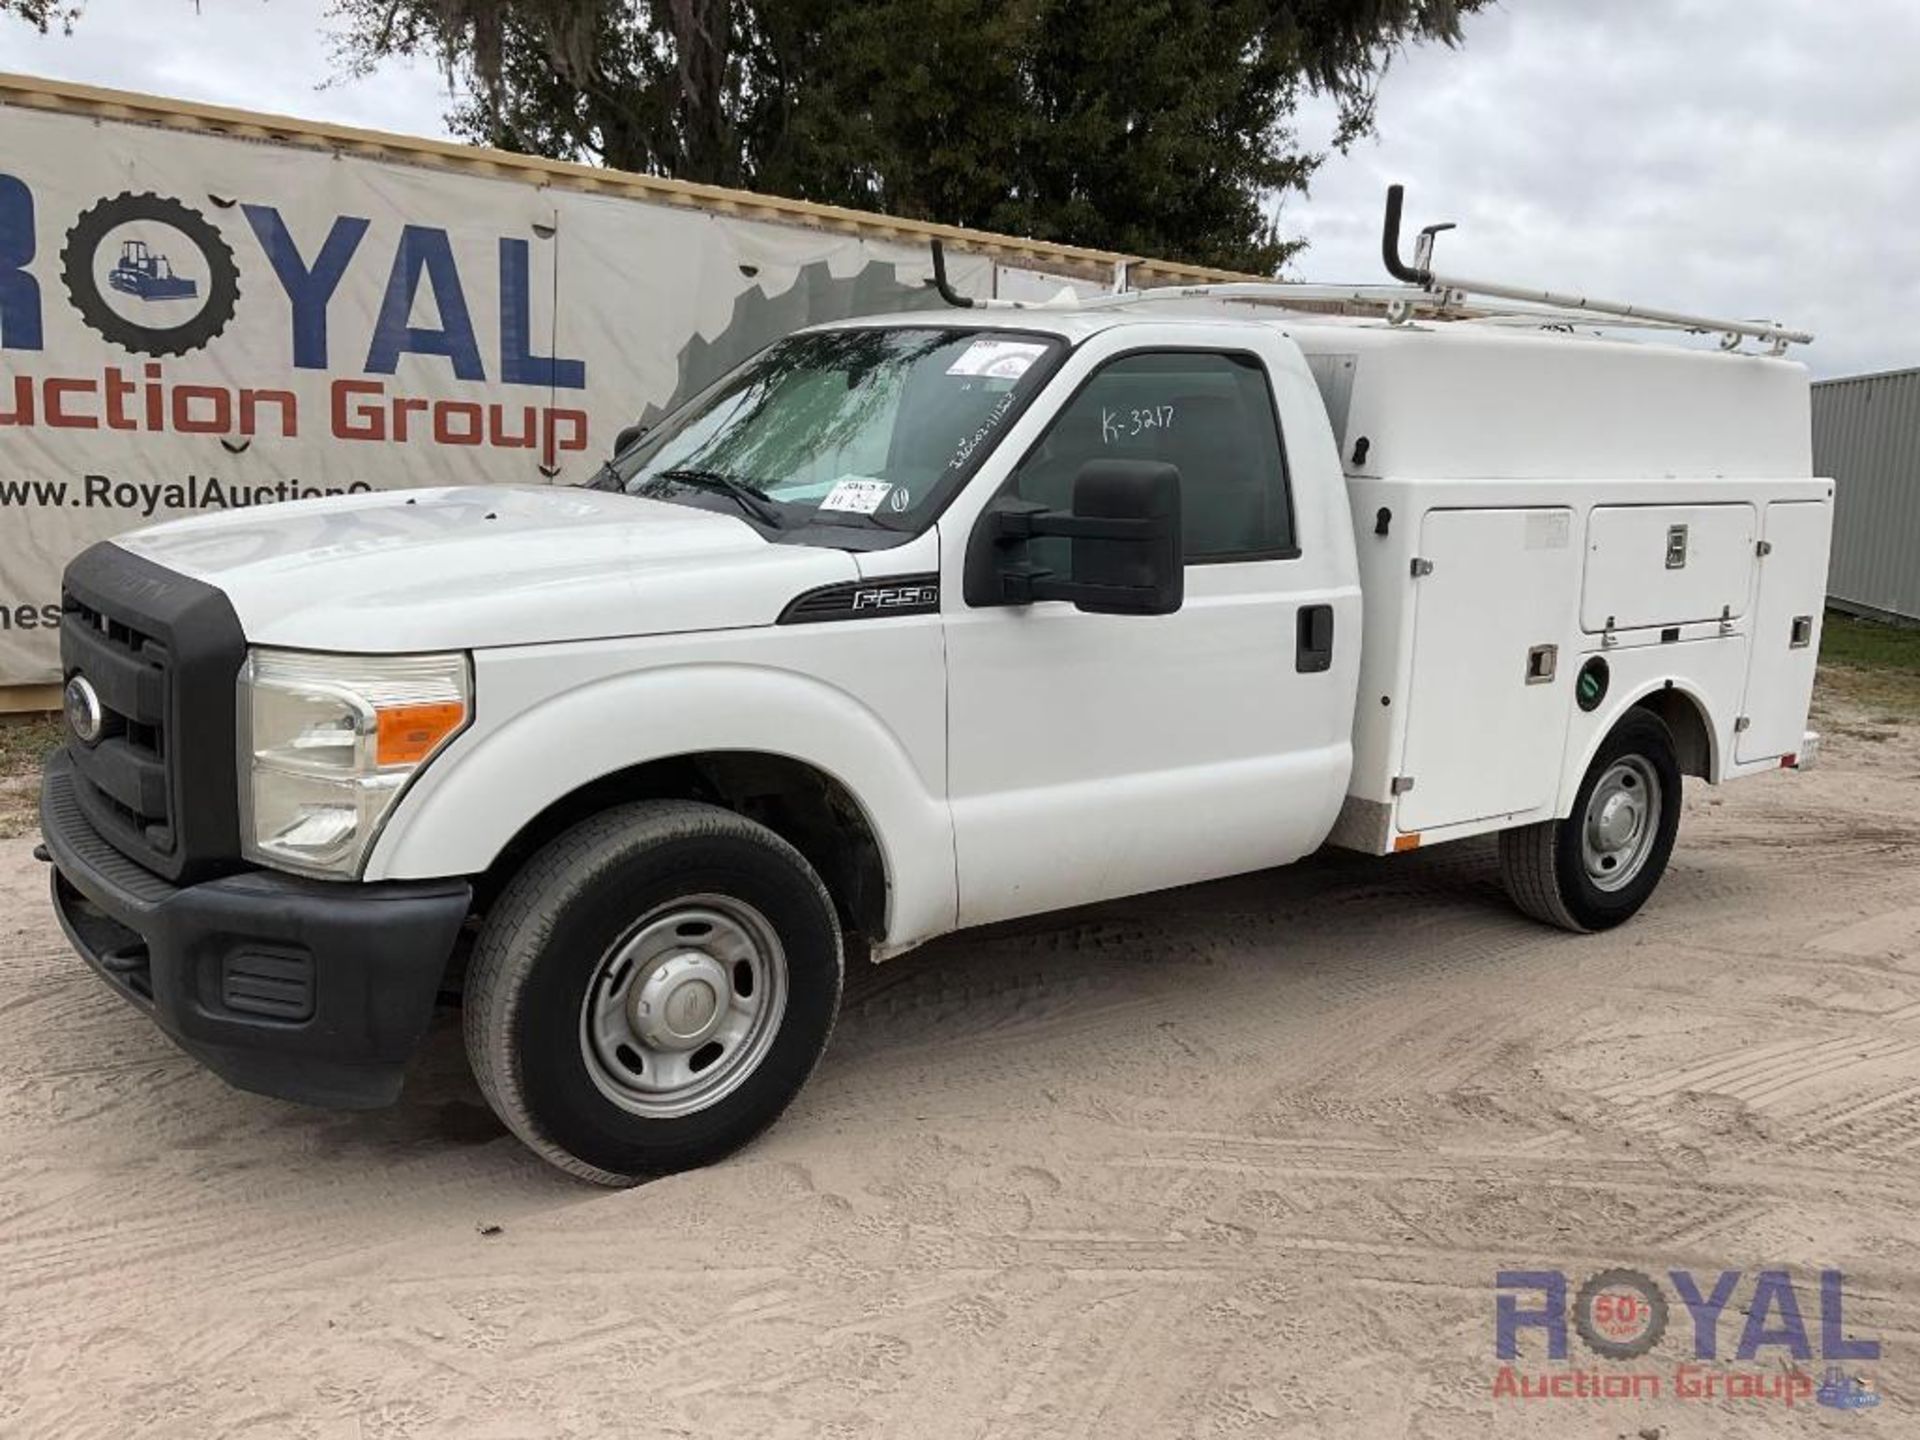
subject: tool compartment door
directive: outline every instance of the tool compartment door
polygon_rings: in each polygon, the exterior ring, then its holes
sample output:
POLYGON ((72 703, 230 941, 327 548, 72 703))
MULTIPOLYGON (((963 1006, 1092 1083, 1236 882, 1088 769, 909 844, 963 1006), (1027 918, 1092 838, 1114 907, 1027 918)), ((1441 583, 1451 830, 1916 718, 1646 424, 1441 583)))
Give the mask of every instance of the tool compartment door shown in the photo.
POLYGON ((1582 628, 1588 633, 1662 626, 1744 616, 1750 594, 1757 514, 1752 504, 1733 504, 1595 507, 1588 519, 1586 572, 1581 610, 1582 628))
POLYGON ((1434 567, 1418 579, 1408 724, 1402 774, 1414 783, 1400 796, 1397 824, 1404 833, 1535 810, 1550 805, 1557 794, 1577 659, 1566 650, 1574 632, 1580 569, 1573 547, 1573 512, 1566 508, 1541 508, 1429 511, 1423 519, 1419 554, 1434 567), (1543 677, 1544 647, 1554 647, 1550 677, 1543 677))
POLYGON ((1746 695, 1742 710, 1749 722, 1735 742, 1735 758, 1740 764, 1796 753, 1804 735, 1817 663, 1827 575, 1832 508, 1818 500, 1773 502, 1765 507, 1762 533, 1770 552, 1759 561, 1759 592, 1754 617, 1746 695))

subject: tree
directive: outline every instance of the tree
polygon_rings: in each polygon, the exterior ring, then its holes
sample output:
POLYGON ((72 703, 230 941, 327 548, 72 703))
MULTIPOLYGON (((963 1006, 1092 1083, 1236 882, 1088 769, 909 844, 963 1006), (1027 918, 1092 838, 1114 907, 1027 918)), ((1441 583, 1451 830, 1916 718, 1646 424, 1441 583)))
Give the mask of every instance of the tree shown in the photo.
POLYGON ((1275 228, 1276 200, 1304 189, 1324 157, 1302 147, 1290 121, 1304 93, 1328 93, 1339 101, 1338 147, 1371 130, 1376 82, 1396 49, 1421 39, 1457 44, 1461 17, 1487 0, 649 0, 336 0, 348 64, 368 68, 389 55, 437 53, 469 96, 450 117, 459 134, 499 147, 1150 256, 1272 273, 1299 247, 1275 228))
POLYGON ((17 16, 44 34, 53 24, 70 31, 74 20, 78 14, 78 0, 66 4, 61 0, 0 0, 0 16, 17 16))
MULTIPOLYGON (((1291 120, 1308 91, 1338 100, 1338 149, 1372 129, 1376 83, 1397 49, 1420 40, 1458 43, 1461 18, 1490 0, 412 0, 333 0, 345 67, 366 72, 391 55, 435 54, 464 93, 449 119, 458 134, 501 148, 1143 255, 1273 273, 1300 247, 1277 232, 1278 201, 1305 189, 1324 155, 1303 147, 1291 120)), ((0 14, 69 27, 84 0, 0 0, 0 14)))

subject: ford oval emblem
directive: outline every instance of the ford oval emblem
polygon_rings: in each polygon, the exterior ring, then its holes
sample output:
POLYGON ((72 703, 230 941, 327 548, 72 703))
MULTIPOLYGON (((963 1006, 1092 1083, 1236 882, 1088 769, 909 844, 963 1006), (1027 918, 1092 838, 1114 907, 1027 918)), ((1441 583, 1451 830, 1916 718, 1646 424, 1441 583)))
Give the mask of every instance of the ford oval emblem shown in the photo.
POLYGON ((98 694, 91 682, 84 675, 75 675, 65 685, 63 697, 64 713, 69 726, 76 738, 88 745, 96 743, 101 737, 104 727, 104 714, 98 694))

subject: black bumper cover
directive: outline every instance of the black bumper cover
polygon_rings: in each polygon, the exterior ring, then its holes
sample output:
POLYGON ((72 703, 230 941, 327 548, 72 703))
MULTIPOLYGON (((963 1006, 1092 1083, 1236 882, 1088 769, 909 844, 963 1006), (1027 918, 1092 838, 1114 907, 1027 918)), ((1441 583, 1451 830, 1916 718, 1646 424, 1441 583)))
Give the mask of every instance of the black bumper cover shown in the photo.
POLYGON ((52 900, 64 932, 87 963, 121 995, 149 1015, 183 1049, 237 1088, 308 1104, 368 1109, 394 1102, 401 1090, 404 1068, 424 1032, 473 893, 465 881, 358 884, 305 880, 268 871, 253 871, 179 888, 122 856, 91 827, 75 799, 70 763, 60 751, 47 764, 41 798, 41 827, 53 863, 52 900))

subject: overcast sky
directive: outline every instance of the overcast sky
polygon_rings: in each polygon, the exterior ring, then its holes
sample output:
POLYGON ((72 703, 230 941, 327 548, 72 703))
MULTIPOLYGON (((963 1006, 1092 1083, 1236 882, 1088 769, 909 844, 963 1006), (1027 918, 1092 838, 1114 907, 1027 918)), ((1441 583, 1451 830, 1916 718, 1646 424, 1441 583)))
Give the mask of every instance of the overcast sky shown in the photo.
MULTIPOLYGON (((1818 333, 1807 360, 1821 375, 1920 365, 1920 265, 1914 264, 1920 210, 1920 2, 1903 0, 1512 0, 1470 20, 1461 50, 1419 49, 1398 59, 1382 85, 1378 136, 1327 162, 1308 197, 1289 200, 1283 226, 1312 243, 1297 272, 1309 279, 1379 281, 1378 230, 1383 187, 1393 179, 1408 185, 1410 227, 1450 218, 1462 226, 1441 239, 1441 269, 1705 313, 1781 318, 1818 333)), ((331 71, 325 0, 205 0, 197 17, 191 0, 91 0, 74 35, 38 37, 16 22, 0 20, 0 68, 418 134, 444 135, 447 83, 433 65, 393 66, 369 80, 316 83, 331 71)), ((1302 139, 1323 143, 1331 112, 1317 105, 1301 117, 1302 139)))

